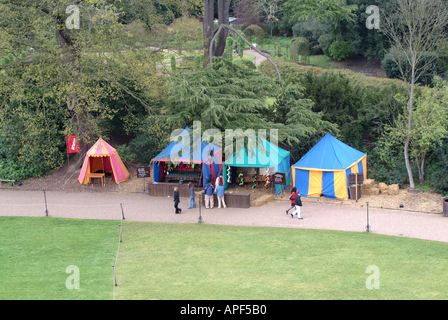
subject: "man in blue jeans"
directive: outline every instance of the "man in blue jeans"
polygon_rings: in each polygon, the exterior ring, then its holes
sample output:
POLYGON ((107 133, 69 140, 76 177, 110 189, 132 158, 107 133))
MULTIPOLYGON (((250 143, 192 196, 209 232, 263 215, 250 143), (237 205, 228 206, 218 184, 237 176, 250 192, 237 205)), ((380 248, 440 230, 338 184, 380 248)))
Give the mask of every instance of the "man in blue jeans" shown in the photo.
POLYGON ((205 207, 206 209, 211 208, 211 209, 214 208, 214 200, 213 196, 214 188, 209 178, 207 178, 207 182, 205 186, 204 185, 205 195, 205 207))

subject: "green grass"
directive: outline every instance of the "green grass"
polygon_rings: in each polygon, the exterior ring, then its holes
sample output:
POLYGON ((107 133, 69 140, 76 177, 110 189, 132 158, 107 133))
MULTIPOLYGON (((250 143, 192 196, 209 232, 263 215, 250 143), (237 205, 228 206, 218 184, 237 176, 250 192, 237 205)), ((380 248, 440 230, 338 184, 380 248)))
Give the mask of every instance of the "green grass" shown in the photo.
POLYGON ((443 281, 448 275, 447 243, 443 243, 363 233, 342 232, 318 230, 304 230, 281 228, 239 227, 210 225, 125 222, 125 239, 122 245, 119 260, 117 298, 122 299, 448 299, 448 289, 443 281), (365 272, 368 265, 377 265, 380 271, 380 289, 367 290, 365 282, 368 276, 365 272))
MULTIPOLYGON (((117 265, 116 299, 411 299, 448 299, 448 290, 444 280, 448 275, 447 243, 363 233, 283 228, 222 226, 202 224, 177 224, 124 221, 123 238, 117 265), (380 289, 366 289, 366 267, 376 265, 380 271, 380 289)), ((0 299, 112 299, 113 287, 112 270, 118 243, 118 221, 84 220, 49 218, 0 217, 0 299), (80 290, 68 290, 65 285, 68 275, 64 272, 68 265, 77 265, 80 270, 80 290)))
POLYGON ((114 264, 118 245, 119 221, 65 219, 42 217, 0 217, 0 269, 2 274, 0 278, 0 299, 38 300, 43 299, 112 299, 113 287, 112 264, 114 264), (68 290, 66 286, 66 280, 73 273, 66 273, 66 268, 71 265, 79 267, 80 285, 80 290, 68 290))

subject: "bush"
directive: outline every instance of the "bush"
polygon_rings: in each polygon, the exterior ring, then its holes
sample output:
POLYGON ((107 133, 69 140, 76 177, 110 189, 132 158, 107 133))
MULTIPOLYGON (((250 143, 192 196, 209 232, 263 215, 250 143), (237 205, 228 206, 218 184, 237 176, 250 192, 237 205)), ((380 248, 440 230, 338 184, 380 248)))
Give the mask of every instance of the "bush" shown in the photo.
POLYGON ((438 165, 435 171, 431 175, 431 182, 434 188, 435 192, 441 193, 443 195, 448 195, 448 139, 444 139, 444 140, 441 146, 437 147, 434 151, 435 157, 436 155, 438 165))
POLYGON ((313 55, 323 54, 324 50, 320 44, 319 38, 324 35, 330 33, 330 28, 326 25, 320 22, 315 19, 309 20, 302 22, 297 23, 292 29, 294 37, 305 37, 310 43, 310 53, 313 55))
POLYGON ((330 56, 330 47, 333 41, 333 37, 331 34, 327 33, 322 35, 318 38, 318 42, 321 49, 325 55, 330 56))
MULTIPOLYGON (((403 52, 391 51, 387 53, 382 61, 382 68, 385 72, 388 78, 402 79, 402 75, 400 69, 398 65, 395 61, 397 57, 402 61, 406 61, 405 55, 403 52)), ((434 63, 416 82, 425 85, 432 85, 432 81, 436 70, 436 64, 434 63)), ((421 62, 417 66, 417 68, 420 68, 429 61, 436 61, 437 57, 436 53, 424 53, 421 62)), ((403 66, 404 74, 409 80, 411 72, 411 66, 406 62, 403 66)))
POLYGON ((264 37, 265 33, 263 29, 260 27, 256 25, 250 25, 244 30, 244 34, 247 40, 252 43, 254 40, 255 39, 259 39, 260 37, 264 37))
POLYGON ((299 37, 294 39, 291 43, 290 49, 290 53, 291 61, 298 61, 300 56, 301 61, 305 60, 305 63, 310 54, 310 43, 306 38, 302 37, 299 37))
POLYGON ((125 144, 122 145, 117 147, 116 149, 120 157, 123 162, 130 161, 134 161, 137 159, 137 155, 131 150, 130 146, 128 146, 125 144))
POLYGON ((341 41, 335 40, 331 45, 329 51, 331 57, 336 60, 339 61, 349 58, 352 55, 354 47, 348 42, 346 41, 341 41))

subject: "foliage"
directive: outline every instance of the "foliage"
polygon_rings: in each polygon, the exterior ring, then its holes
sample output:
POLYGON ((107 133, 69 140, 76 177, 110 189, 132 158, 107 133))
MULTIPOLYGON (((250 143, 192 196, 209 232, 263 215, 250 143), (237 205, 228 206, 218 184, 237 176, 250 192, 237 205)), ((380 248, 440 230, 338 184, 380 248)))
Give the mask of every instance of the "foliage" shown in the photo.
POLYGON ((65 136, 61 134, 64 127, 64 123, 68 116, 68 112, 64 109, 60 110, 54 99, 47 97, 43 102, 35 104, 33 98, 37 97, 39 102, 39 94, 38 90, 30 89, 21 102, 15 101, 9 101, 0 108, 0 179, 17 180, 36 176, 41 178, 49 170, 59 166, 63 163, 65 151, 65 136))
POLYGON ((436 157, 436 168, 431 175, 431 183, 434 187, 434 191, 440 193, 445 196, 448 196, 448 140, 446 137, 440 145, 434 148, 434 153, 436 157))
POLYGON ((170 142, 169 139, 172 128, 165 122, 150 116, 140 117, 135 120, 135 124, 131 132, 135 137, 130 142, 128 147, 136 156, 135 160, 142 164, 149 164, 166 146, 170 142))
POLYGON ((248 41, 252 43, 254 40, 264 36, 265 34, 264 30, 260 27, 256 25, 251 25, 244 29, 244 34, 248 41))
MULTIPOLYGON (((441 140, 447 135, 448 119, 448 102, 447 104, 448 90, 446 85, 443 89, 435 88, 425 88, 422 95, 416 99, 417 108, 413 112, 413 120, 410 130, 408 126, 409 121, 407 112, 398 116, 393 126, 386 126, 386 134, 382 141, 384 145, 380 154, 382 160, 391 159, 389 160, 396 159, 387 152, 398 147, 404 145, 406 138, 410 137, 409 147, 411 159, 414 159, 419 175, 419 181, 421 185, 425 182, 426 164, 427 157, 434 146, 441 144, 441 140)), ((404 102, 407 98, 400 98, 404 102)))
POLYGON ((319 21, 325 21, 330 20, 335 23, 344 20, 352 21, 355 17, 354 11, 357 9, 357 5, 349 5, 341 4, 341 1, 337 0, 305 0, 301 1, 289 0, 284 3, 284 10, 286 10, 289 16, 289 19, 293 21, 317 19, 319 21))
POLYGON ((342 41, 334 40, 329 49, 330 56, 334 59, 338 61, 340 61, 348 58, 352 55, 353 51, 353 47, 349 42, 345 41, 342 41))
POLYGON ((116 148, 117 151, 120 156, 120 157, 123 162, 130 161, 134 161, 137 159, 137 155, 133 152, 132 153, 131 147, 125 144, 124 144, 117 147, 116 148))
POLYGON ((310 53, 313 55, 321 54, 324 52, 319 40, 322 37, 332 37, 330 33, 331 33, 331 29, 329 23, 326 24, 315 19, 314 19, 296 23, 292 29, 294 37, 305 37, 310 43, 310 53))
POLYGON ((310 54, 310 43, 306 38, 302 37, 297 37, 291 42, 290 51, 290 57, 291 61, 298 61, 300 56, 300 61, 307 63, 308 58, 310 54))
MULTIPOLYGON (((405 53, 396 50, 392 50, 387 53, 382 61, 382 69, 385 71, 388 78, 393 78, 402 79, 403 76, 400 70, 400 65, 396 61, 398 60, 403 62, 406 58, 405 53), (401 58, 397 58, 398 55, 401 58)), ((436 70, 436 65, 432 64, 429 68, 426 68, 419 78, 416 83, 424 85, 432 85, 432 81, 436 70)), ((421 53, 422 57, 418 62, 416 66, 417 69, 423 69, 423 66, 428 64, 432 61, 437 60, 437 54, 432 52, 427 53, 421 53)), ((405 75, 405 79, 409 79, 412 72, 411 64, 410 66, 408 63, 403 63, 401 67, 405 75)))

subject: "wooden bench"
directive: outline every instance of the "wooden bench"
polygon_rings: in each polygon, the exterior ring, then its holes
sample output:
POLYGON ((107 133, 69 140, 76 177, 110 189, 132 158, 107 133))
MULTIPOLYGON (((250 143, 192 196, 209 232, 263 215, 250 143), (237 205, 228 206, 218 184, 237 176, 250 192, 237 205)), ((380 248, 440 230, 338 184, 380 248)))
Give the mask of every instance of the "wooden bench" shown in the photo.
POLYGON ((376 76, 377 74, 377 69, 376 67, 372 67, 366 66, 368 67, 364 67, 363 73, 367 75, 368 76, 376 76))
POLYGON ((91 179, 98 178, 102 179, 101 180, 101 183, 104 187, 105 185, 105 173, 90 173, 86 174, 86 177, 89 178, 89 183, 91 183, 91 179))
POLYGON ((1 189, 1 184, 4 182, 12 182, 14 186, 15 180, 8 180, 0 179, 0 187, 1 189))

